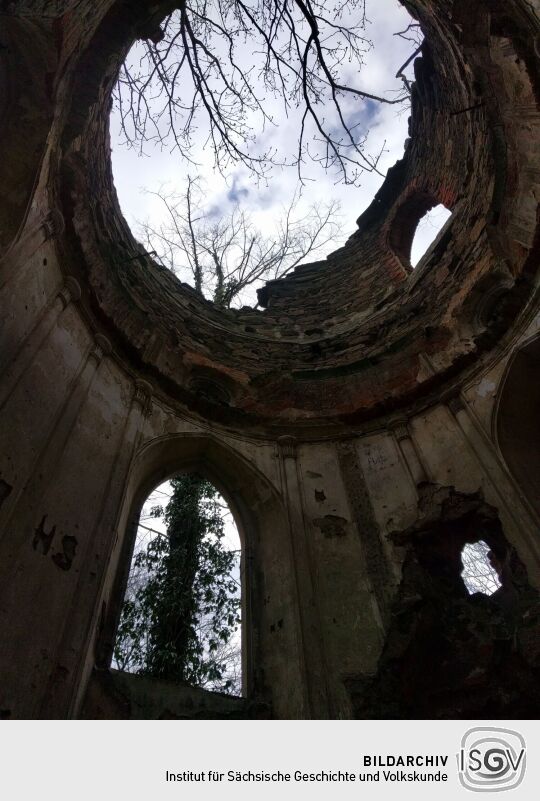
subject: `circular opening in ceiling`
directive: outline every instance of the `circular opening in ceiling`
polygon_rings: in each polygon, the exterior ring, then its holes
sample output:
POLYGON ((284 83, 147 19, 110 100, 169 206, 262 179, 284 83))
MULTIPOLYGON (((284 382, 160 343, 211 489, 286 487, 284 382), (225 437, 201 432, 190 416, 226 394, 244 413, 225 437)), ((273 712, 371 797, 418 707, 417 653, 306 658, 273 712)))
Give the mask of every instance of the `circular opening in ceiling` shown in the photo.
POLYGON ((422 42, 420 27, 397 0, 352 0, 337 8, 325 1, 309 6, 297 3, 275 4, 284 12, 269 20, 267 4, 259 0, 243 5, 216 0, 211 6, 196 3, 174 12, 134 45, 124 63, 114 94, 111 128, 114 180, 123 213, 137 238, 156 259, 210 300, 223 307, 256 306, 256 290, 266 281, 287 275, 296 265, 324 259, 354 232, 356 218, 369 205, 391 166, 402 156, 407 138, 413 63, 422 42), (310 40, 310 21, 300 9, 311 8, 319 32, 318 41, 310 40))
MULTIPOLYGON (((409 3, 429 37, 415 61, 411 100, 410 137, 404 156, 394 165, 345 246, 324 260, 301 268, 285 280, 267 281, 261 292, 266 314, 251 309, 228 314, 179 281, 170 270, 159 266, 133 238, 119 210, 111 172, 108 117, 104 116, 127 44, 142 36, 142 46, 151 38, 160 47, 161 31, 132 18, 123 3, 104 21, 100 44, 109 30, 115 33, 108 47, 95 47, 85 53, 72 85, 72 110, 63 126, 59 186, 67 231, 74 234, 73 275, 89 278, 96 309, 110 327, 121 333, 128 358, 133 354, 144 363, 150 379, 171 395, 214 419, 276 419, 276 411, 283 420, 334 418, 340 424, 356 423, 409 404, 463 370, 475 370, 470 358, 473 346, 484 352, 494 340, 476 335, 471 346, 471 320, 476 321, 476 305, 472 296, 496 259, 492 251, 493 221, 509 191, 500 140, 492 141, 493 119, 487 109, 493 92, 476 79, 490 52, 474 53, 466 46, 461 25, 450 21, 441 5, 418 2, 409 3), (414 193, 429 196, 431 206, 441 201, 454 210, 455 217, 414 276, 389 242, 398 211, 414 193), (463 247, 474 227, 475 248, 463 247)), ((135 189, 144 184, 139 167, 151 161, 144 155, 134 162, 135 189)), ((268 188, 279 188, 285 168, 275 167, 268 188)), ((221 177, 211 169, 208 196, 221 177)), ((353 199, 343 212, 357 214, 361 207, 353 199)), ((227 192, 242 196, 243 185, 233 182, 227 192)), ((308 198, 319 182, 305 182, 308 198)), ((351 188, 357 198, 363 188, 351 188)), ((269 206, 261 214, 270 218, 269 206)))

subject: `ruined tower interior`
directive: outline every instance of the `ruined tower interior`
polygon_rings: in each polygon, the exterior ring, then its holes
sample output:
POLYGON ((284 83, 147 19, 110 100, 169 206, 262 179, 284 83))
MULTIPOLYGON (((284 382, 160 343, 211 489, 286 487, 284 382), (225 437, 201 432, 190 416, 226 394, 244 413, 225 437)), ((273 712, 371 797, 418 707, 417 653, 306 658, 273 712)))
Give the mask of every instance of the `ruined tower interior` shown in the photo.
POLYGON ((540 346, 538 288, 540 165, 540 33, 538 0, 408 0, 407 7, 422 26, 427 42, 416 62, 409 137, 404 157, 392 169, 344 248, 265 286, 260 298, 265 309, 219 310, 154 261, 134 238, 120 211, 112 177, 108 123, 113 82, 131 45, 170 11, 169 0, 3 0, 0 4, 0 295, 2 312, 0 338, 0 714, 2 718, 538 718, 540 646, 540 346), (111 651, 141 504, 159 480, 193 468, 212 479, 232 507, 243 539, 243 698, 110 671, 111 651), (460 575, 463 546, 485 540, 499 564, 502 586, 493 596, 468 595, 460 575), (411 240, 420 217, 439 202, 453 214, 415 271, 410 264, 411 240))

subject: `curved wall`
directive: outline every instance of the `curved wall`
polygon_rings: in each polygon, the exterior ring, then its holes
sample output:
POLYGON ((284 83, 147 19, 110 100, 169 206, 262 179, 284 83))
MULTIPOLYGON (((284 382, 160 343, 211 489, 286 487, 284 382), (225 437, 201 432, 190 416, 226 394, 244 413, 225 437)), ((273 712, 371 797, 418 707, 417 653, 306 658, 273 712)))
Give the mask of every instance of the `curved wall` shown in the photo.
MULTIPOLYGON (((133 525, 134 497, 157 475, 191 460, 212 473, 240 510, 252 562, 249 581, 252 682, 246 704, 229 709, 205 697, 200 715, 294 717, 421 716, 418 689, 407 693, 395 683, 396 673, 421 671, 425 645, 409 633, 407 657, 390 658, 411 597, 421 598, 416 620, 429 621, 432 608, 460 611, 482 664, 467 668, 450 615, 430 696, 430 716, 449 716, 444 676, 456 675, 454 717, 511 717, 527 693, 538 704, 532 676, 539 666, 533 638, 523 633, 521 620, 536 615, 540 567, 538 521, 522 479, 495 433, 499 393, 512 354, 536 331, 538 244, 538 21, 530 2, 411 2, 429 42, 415 67, 410 143, 343 249, 260 292, 265 311, 220 312, 153 262, 134 240, 119 210, 111 173, 108 133, 110 94, 120 62, 136 37, 144 35, 174 4, 110 0, 101 2, 20 2, 3 14, 12 44, 0 81, 16 83, 0 124, 0 140, 7 155, 1 219, 0 300, 3 313, 0 348, 0 618, 4 640, 0 708, 4 717, 135 716, 142 713, 126 687, 113 684, 104 663, 117 609, 117 590, 133 525), (426 577, 424 540, 457 545, 482 529, 505 553, 512 621, 501 623, 498 608, 469 604, 458 585, 426 577), (422 209, 442 201, 454 215, 414 272, 406 261, 406 242, 422 209), (22 108, 32 117, 32 143, 14 136, 22 108), (501 670, 482 637, 504 642, 509 652, 501 670), (521 678, 510 699, 505 683, 518 664, 521 678), (36 33, 29 53, 28 30, 36 33)), ((513 438, 511 414, 504 424, 505 437, 513 438)))

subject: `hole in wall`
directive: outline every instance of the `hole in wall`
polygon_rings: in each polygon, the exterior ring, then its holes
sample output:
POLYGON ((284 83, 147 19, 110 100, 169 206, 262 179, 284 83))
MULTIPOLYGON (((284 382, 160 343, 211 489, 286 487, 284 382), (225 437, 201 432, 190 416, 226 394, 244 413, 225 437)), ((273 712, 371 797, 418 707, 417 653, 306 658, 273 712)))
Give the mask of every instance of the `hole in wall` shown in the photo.
POLYGON ((209 481, 195 472, 178 475, 156 487, 144 503, 140 517, 117 631, 111 667, 124 672, 139 674, 238 696, 242 695, 241 576, 241 547, 239 534, 231 512, 224 499, 209 481))
POLYGON ((497 435, 501 452, 512 474, 517 481, 521 491, 535 512, 540 516, 540 428, 538 424, 538 411, 540 407, 540 337, 537 336, 519 349, 510 362, 507 374, 502 385, 497 412, 497 435))
POLYGON ((469 594, 481 593, 489 596, 496 592, 502 585, 500 578, 502 566, 496 555, 485 541, 480 540, 476 542, 465 544, 462 550, 461 557, 463 568, 461 576, 469 594))
MULTIPOLYGON (((284 105, 275 86, 262 80, 264 58, 253 35, 237 48, 238 66, 244 66, 245 94, 253 90, 261 102, 254 111, 246 104, 244 124, 250 136, 250 155, 264 160, 269 152, 276 163, 258 182, 242 158, 224 158, 206 119, 198 109, 188 135, 184 135, 194 84, 188 72, 177 75, 168 32, 162 40, 159 29, 145 33, 150 38, 138 41, 129 53, 117 84, 111 120, 111 138, 114 179, 122 210, 136 237, 165 266, 218 305, 237 308, 257 305, 256 288, 294 268, 296 264, 317 261, 338 248, 355 229, 355 220, 372 201, 388 170, 402 156, 408 135, 409 91, 414 74, 413 58, 423 38, 419 26, 398 0, 379 0, 369 5, 369 15, 355 54, 339 48, 334 29, 331 39, 340 55, 336 73, 344 85, 362 83, 364 90, 392 101, 403 95, 403 104, 389 105, 345 93, 343 110, 354 142, 364 150, 374 168, 352 174, 342 182, 338 161, 327 158, 327 149, 307 117, 307 146, 302 156, 303 185, 298 182, 297 154, 303 107, 295 101, 284 105), (236 226, 240 235, 223 260, 224 280, 217 286, 211 241, 222 254, 230 229, 236 226), (194 258, 192 232, 187 229, 178 237, 179 215, 185 220, 189 182, 200 258, 194 258), (269 246, 281 242, 285 220, 290 223, 286 260, 267 258, 269 246), (136 103, 138 87, 145 83, 145 60, 150 52, 159 58, 153 59, 154 71, 142 104, 136 103), (175 125, 163 100, 176 79, 183 95, 176 97, 172 116, 177 117, 175 125), (249 243, 254 233, 261 237, 250 253, 256 257, 239 270, 246 233, 249 243), (331 218, 306 254, 306 243, 330 208, 331 218), (155 77, 161 73, 168 78, 167 92, 155 77)), ((324 106, 324 117, 332 136, 346 144, 348 164, 352 151, 338 130, 341 116, 330 109, 331 103, 324 106)), ((362 17, 362 3, 348 3, 341 7, 338 23, 346 25, 362 17)), ((229 65, 221 42, 222 67, 229 65)), ((175 12, 168 23, 175 29, 175 12)), ((243 147, 241 134, 235 143, 243 147)), ((324 12, 333 13, 330 3, 324 12)))
POLYGON ((416 267, 419 262, 429 249, 436 239, 448 220, 451 216, 452 212, 442 204, 438 204, 427 212, 419 221, 415 231, 411 247, 410 261, 412 267, 416 267))
POLYGON ((451 215, 451 211, 437 201, 431 193, 422 191, 416 191, 406 199, 398 209, 392 222, 389 235, 389 245, 404 266, 410 269, 416 267, 420 260, 427 252, 436 239, 451 215))

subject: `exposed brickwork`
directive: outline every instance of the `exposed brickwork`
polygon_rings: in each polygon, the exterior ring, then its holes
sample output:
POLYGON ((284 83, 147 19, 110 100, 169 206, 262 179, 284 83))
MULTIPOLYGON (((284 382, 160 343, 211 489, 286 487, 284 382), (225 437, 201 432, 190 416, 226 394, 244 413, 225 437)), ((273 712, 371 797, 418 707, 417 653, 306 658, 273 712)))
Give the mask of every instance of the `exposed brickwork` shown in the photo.
POLYGON ((0 632, 0 717, 265 717, 290 718, 375 716, 506 717, 538 710, 540 548, 538 543, 537 494, 529 453, 538 443, 534 386, 538 385, 538 306, 540 139, 537 3, 516 0, 407 0, 427 36, 421 57, 416 61, 408 145, 344 247, 261 290, 262 310, 220 311, 145 254, 122 217, 112 179, 108 126, 111 92, 122 60, 137 37, 154 36, 158 22, 175 5, 167 0, 0 0, 0 248, 0 632), (230 500, 243 535, 245 700, 211 696, 194 688, 155 685, 108 671, 140 508, 151 489, 177 471, 201 470, 230 500), (507 560, 503 591, 491 600, 467 597, 459 575, 459 548, 480 533, 507 560), (412 271, 408 257, 416 219, 435 202, 451 208, 454 215, 419 266, 412 271))
MULTIPOLYGON (((189 390, 192 372, 198 364, 214 374, 215 381, 236 384, 228 403, 208 403, 202 411, 220 418, 261 420, 338 419, 342 415, 364 419, 407 402, 470 364, 492 341, 483 331, 470 338, 476 307, 469 301, 479 283, 491 285, 520 276, 535 245, 536 213, 520 214, 537 178, 537 155, 529 148, 540 123, 529 72, 536 58, 523 27, 507 25, 508 3, 493 6, 489 24, 482 2, 466 13, 478 16, 474 35, 462 32, 459 3, 453 12, 449 3, 425 4, 419 0, 414 5, 429 40, 416 64, 409 143, 403 160, 394 167, 347 245, 323 262, 302 266, 284 280, 271 282, 260 294, 267 311, 220 312, 146 257, 133 240, 120 214, 111 176, 106 111, 117 65, 144 17, 127 19, 121 2, 103 19, 90 49, 74 67, 72 79, 63 78, 57 90, 70 98, 67 115, 57 125, 57 195, 67 224, 65 263, 90 286, 89 308, 166 391, 195 409, 197 403, 189 390), (419 269, 412 274, 402 252, 423 206, 440 202, 455 211, 448 230, 419 269), (420 379, 419 353, 429 354, 435 371, 425 387, 420 379), (511 143, 512 159, 527 182, 513 180, 513 163, 503 161, 511 143), (511 208, 519 208, 520 225, 513 222, 511 208), (527 57, 515 66, 516 48, 527 57)), ((70 16, 63 18, 62 46, 73 48, 76 25, 70 16)), ((498 322, 500 330, 512 323, 520 304, 498 322)))

